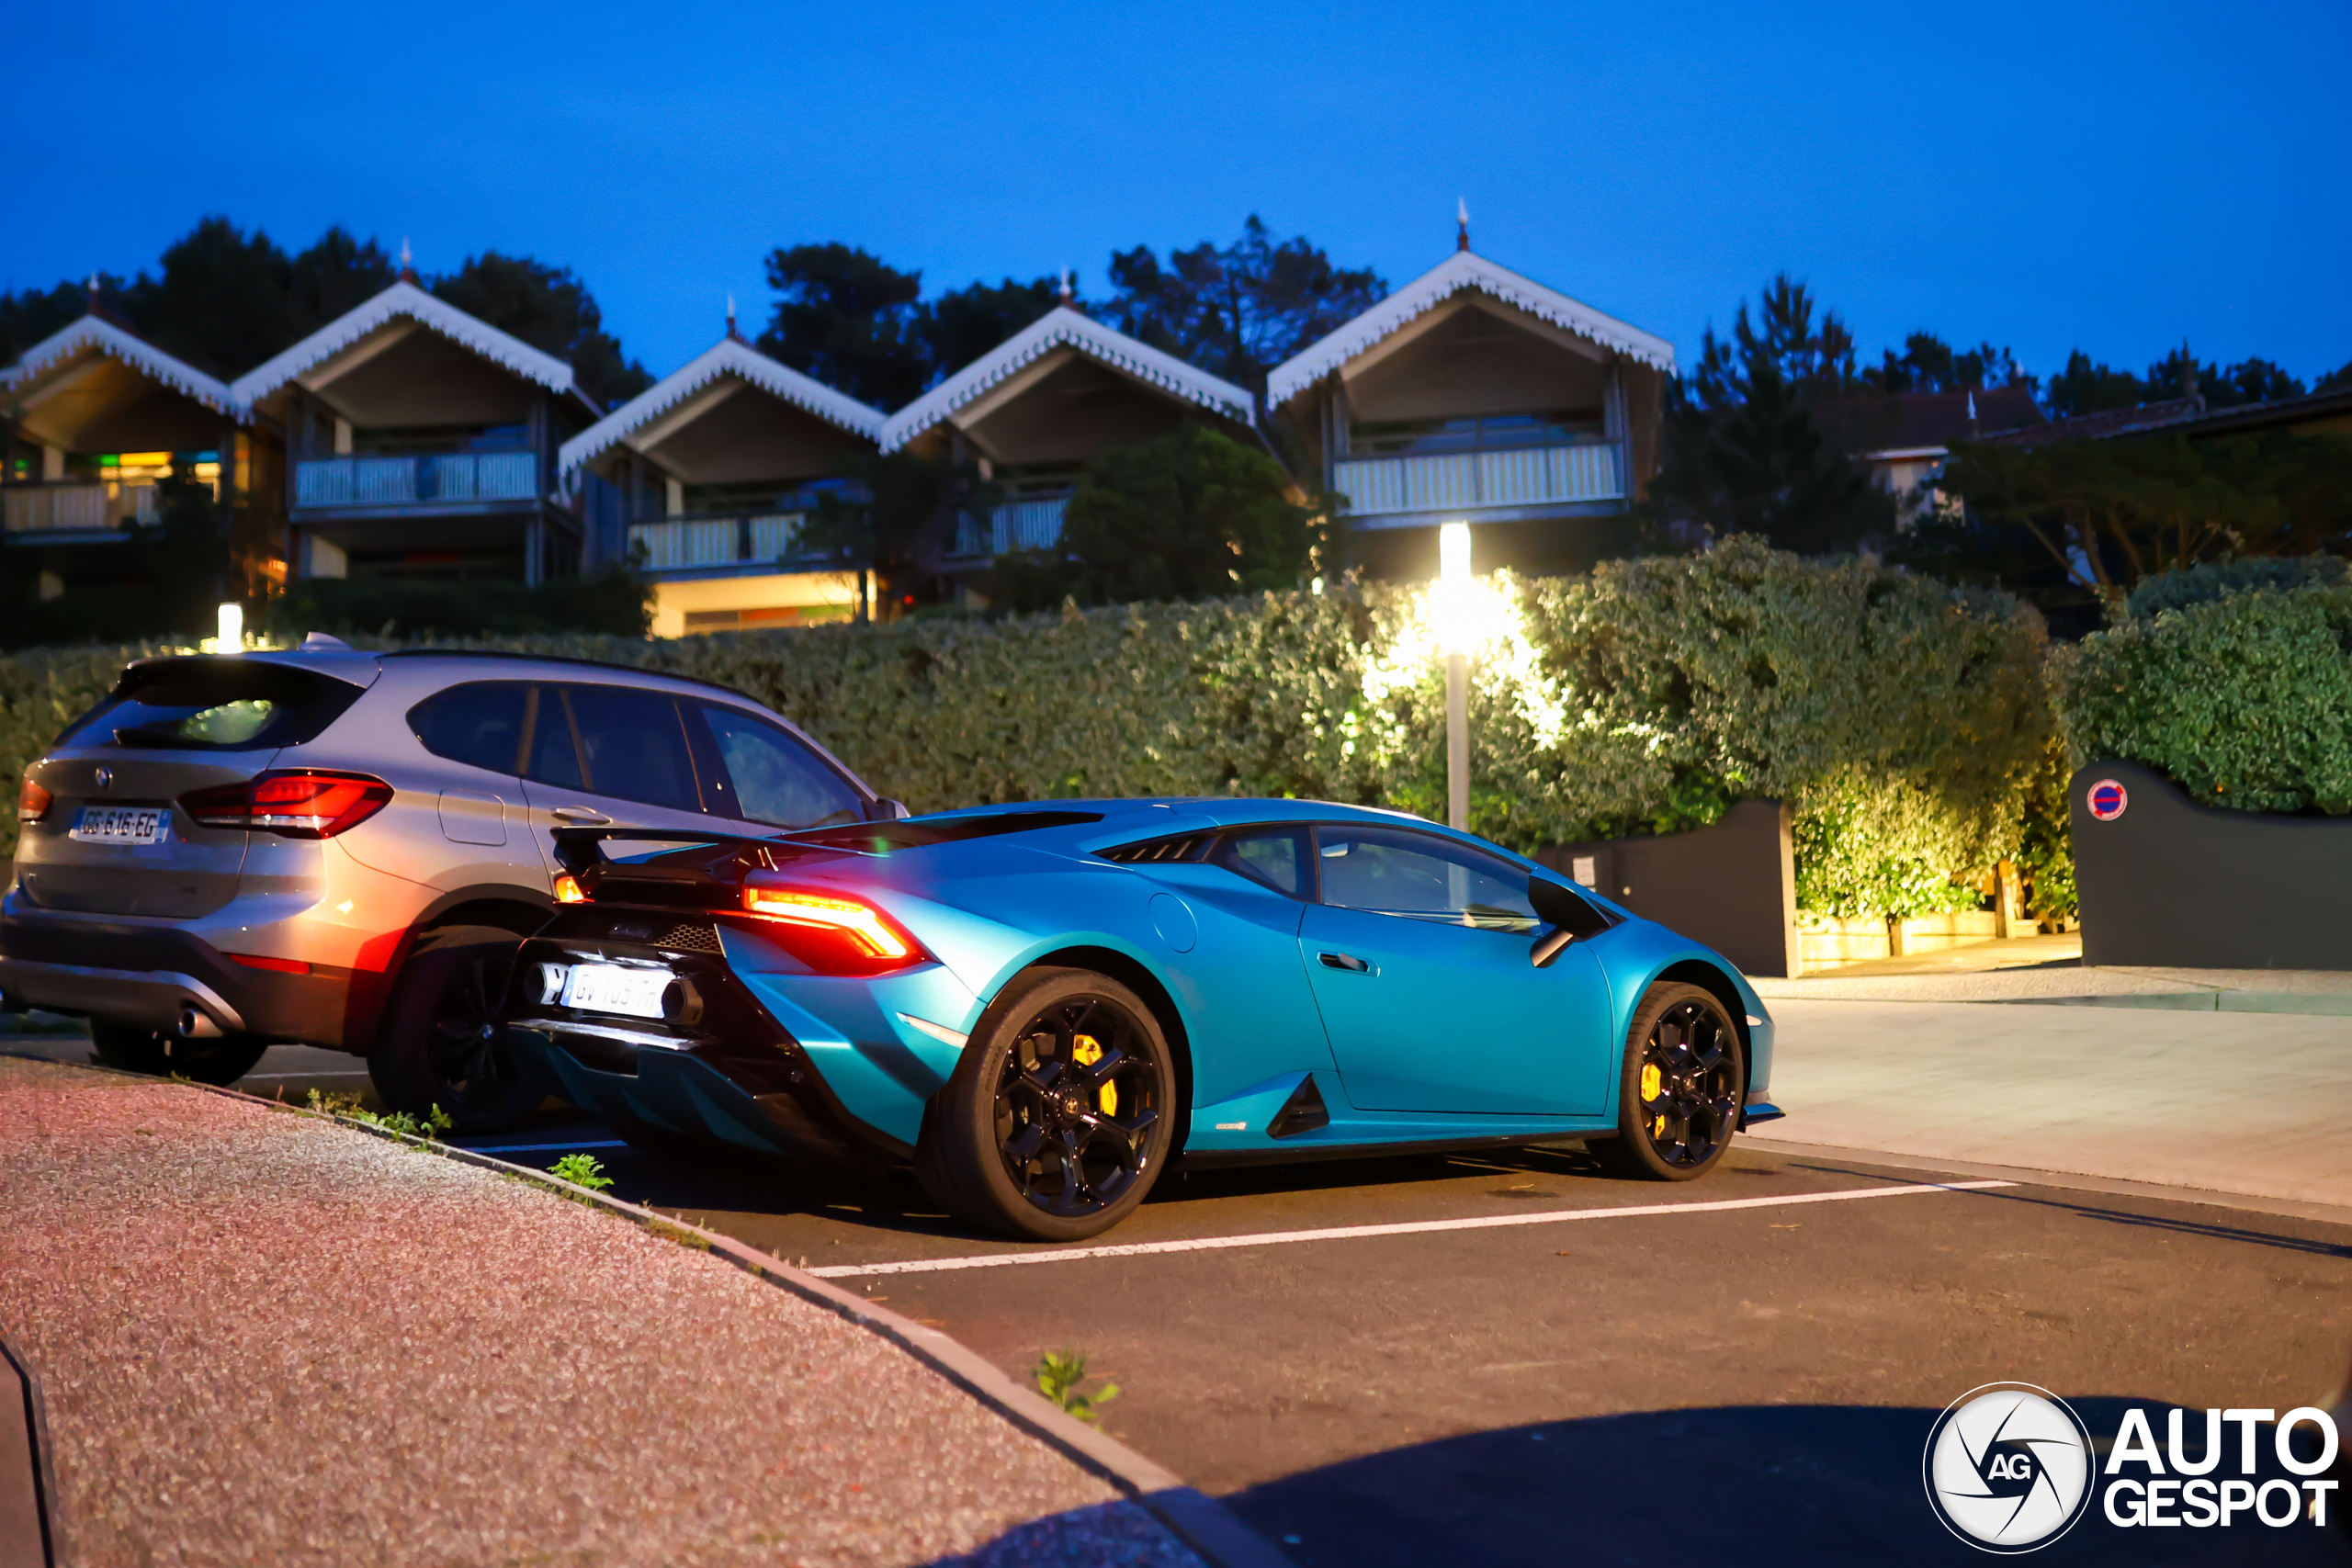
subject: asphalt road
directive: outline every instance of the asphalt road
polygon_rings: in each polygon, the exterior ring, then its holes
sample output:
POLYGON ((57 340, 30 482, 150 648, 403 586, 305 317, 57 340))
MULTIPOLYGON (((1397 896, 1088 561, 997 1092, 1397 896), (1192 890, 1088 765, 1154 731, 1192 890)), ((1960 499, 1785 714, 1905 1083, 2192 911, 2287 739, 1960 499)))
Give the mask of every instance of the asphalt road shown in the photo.
MULTIPOLYGON (((1302 1564, 1644 1562, 1887 1563, 1983 1561, 1934 1522, 1919 1484, 1921 1451, 1935 1413, 1977 1384, 2016 1379, 2056 1390, 2110 1432, 2123 1404, 2287 1408, 2332 1403, 2352 1358, 2352 1224, 2030 1183, 1990 1187, 1833 1157, 1739 1149, 1706 1180, 1668 1186, 1609 1179, 1573 1147, 1174 1177, 1103 1244, 1143 1251, 973 1267, 1035 1250, 973 1236, 932 1211, 910 1179, 810 1175, 728 1161, 660 1162, 618 1146, 589 1118, 547 1111, 521 1132, 466 1142, 542 1166, 577 1149, 602 1159, 620 1196, 671 1211, 838 1278, 1024 1374, 1048 1351, 1075 1350, 1122 1392, 1102 1412, 1108 1429, 1232 1506, 1302 1564), (1367 1235, 1265 1236, 1363 1226, 1402 1227, 1367 1235)), ((2122 1531, 2094 1513, 2037 1562, 2341 1563, 2343 1537, 2313 1527, 2122 1531)), ((348 1058, 275 1051, 246 1087, 265 1093, 365 1086, 348 1058)))

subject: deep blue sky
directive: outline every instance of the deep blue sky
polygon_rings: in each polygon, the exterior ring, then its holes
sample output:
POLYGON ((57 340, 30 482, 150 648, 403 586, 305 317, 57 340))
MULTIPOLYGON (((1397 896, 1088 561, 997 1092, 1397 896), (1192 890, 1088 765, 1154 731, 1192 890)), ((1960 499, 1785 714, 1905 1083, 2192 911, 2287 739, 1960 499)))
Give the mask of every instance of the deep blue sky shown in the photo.
POLYGON ((1695 351, 1700 331, 1785 266, 1848 316, 1869 353, 1923 325, 1961 342, 1990 336, 2046 374, 2074 347, 2139 368, 2187 336, 2204 358, 2273 357, 2307 378, 2352 360, 2352 191, 2344 127, 2352 92, 2352 6, 2130 4, 1434 6, 1286 6, 1211 0, 1123 6, 751 6, 587 0, 511 12, 491 5, 239 6, 14 6, 0 122, 19 158, 0 233, 0 288, 145 266, 200 214, 219 210, 298 248, 337 220, 441 270, 483 246, 528 253, 577 268, 631 354, 662 374, 713 341, 730 288, 753 325, 766 313, 760 258, 777 243, 836 238, 864 245, 937 286, 1074 266, 1097 294, 1111 248, 1229 239, 1250 211, 1399 285, 1444 257, 1459 195, 1485 254, 1695 351))

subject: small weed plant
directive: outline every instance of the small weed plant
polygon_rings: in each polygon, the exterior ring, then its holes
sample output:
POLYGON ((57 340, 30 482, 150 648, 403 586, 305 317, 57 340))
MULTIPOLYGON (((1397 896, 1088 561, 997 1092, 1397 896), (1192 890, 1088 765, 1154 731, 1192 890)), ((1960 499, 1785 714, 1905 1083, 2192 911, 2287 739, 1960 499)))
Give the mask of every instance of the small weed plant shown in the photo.
POLYGON ((411 1137, 435 1138, 451 1130, 454 1124, 450 1117, 435 1103, 423 1119, 405 1113, 380 1114, 365 1109, 358 1095, 340 1092, 322 1092, 314 1088, 308 1092, 308 1109, 322 1114, 343 1117, 373 1127, 411 1137))
POLYGON ((604 1174, 600 1161, 594 1156, 576 1152, 563 1156, 550 1168, 548 1174, 554 1178, 594 1191, 602 1191, 614 1186, 614 1179, 604 1174))
POLYGON ((1081 1352, 1067 1351, 1046 1354, 1033 1373, 1038 1391, 1067 1413, 1085 1422, 1100 1425, 1100 1406, 1119 1396, 1119 1385, 1106 1382, 1091 1393, 1081 1392, 1079 1386, 1089 1379, 1088 1358, 1081 1352))

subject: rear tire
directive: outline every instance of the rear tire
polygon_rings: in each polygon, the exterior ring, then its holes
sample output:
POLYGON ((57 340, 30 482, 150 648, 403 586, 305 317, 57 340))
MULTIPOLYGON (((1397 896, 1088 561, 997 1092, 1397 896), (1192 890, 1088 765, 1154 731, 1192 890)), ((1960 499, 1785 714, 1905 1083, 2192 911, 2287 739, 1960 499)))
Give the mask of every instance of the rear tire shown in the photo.
POLYGON ((1738 1124, 1745 1085, 1744 1053, 1736 1026, 1719 998, 1703 988, 1687 984, 1665 983, 1652 986, 1644 997, 1629 1029, 1621 1073, 1619 1134, 1596 1145, 1593 1153, 1616 1174, 1634 1179, 1681 1181, 1702 1176, 1719 1163, 1738 1124))
POLYGON ((1172 1053, 1155 1015, 1133 990, 1105 975, 1079 969, 1043 969, 1017 978, 987 1011, 930 1111, 916 1152, 916 1173, 930 1197, 969 1224, 1018 1239, 1051 1242, 1080 1241, 1112 1228, 1140 1204, 1168 1161, 1178 1120, 1172 1053))
POLYGON ((381 1029, 367 1064, 377 1094, 389 1110, 424 1117, 436 1106, 465 1132, 493 1132, 511 1128, 546 1098, 546 1085, 506 1047, 504 1034, 505 991, 521 938, 499 928, 455 928, 427 937, 403 965, 388 1004, 381 1029))
POLYGON ((95 1057, 100 1064, 121 1070, 158 1077, 176 1075, 208 1085, 228 1087, 250 1073, 267 1047, 268 1042, 240 1034, 207 1039, 183 1039, 165 1032, 94 1021, 90 1023, 95 1057))

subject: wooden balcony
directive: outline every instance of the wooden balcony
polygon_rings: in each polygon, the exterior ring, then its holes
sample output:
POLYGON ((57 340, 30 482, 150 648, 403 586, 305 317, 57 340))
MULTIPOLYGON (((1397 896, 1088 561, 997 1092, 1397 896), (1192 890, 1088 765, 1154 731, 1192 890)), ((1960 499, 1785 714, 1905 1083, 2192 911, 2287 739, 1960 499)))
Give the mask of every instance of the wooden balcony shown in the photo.
POLYGON ((521 451, 424 453, 389 456, 346 456, 302 460, 294 465, 296 509, 365 510, 381 508, 422 508, 492 502, 530 501, 538 497, 538 463, 536 452, 521 451))
POLYGON ((1625 498, 1621 446, 1614 443, 1589 443, 1519 449, 1342 460, 1334 465, 1333 487, 1347 497, 1351 513, 1360 515, 1474 512, 1478 510, 1622 501, 1625 498))
POLYGON ((630 525, 628 536, 632 554, 641 550, 645 570, 655 572, 725 567, 790 560, 801 556, 800 533, 807 517, 804 512, 723 517, 683 517, 630 525))
POLYGON ((7 534, 74 531, 105 531, 153 525, 158 519, 156 486, 151 481, 106 480, 10 485, 0 490, 0 513, 7 534))

